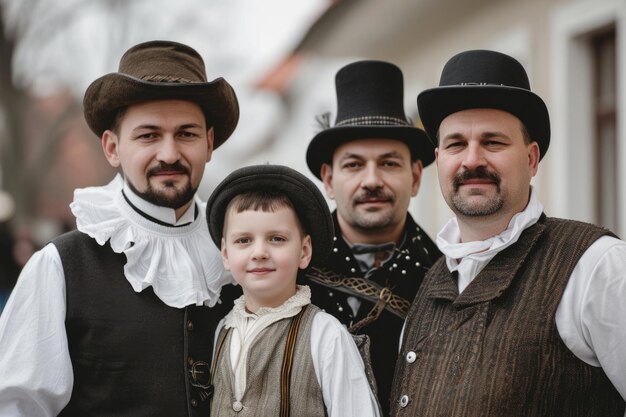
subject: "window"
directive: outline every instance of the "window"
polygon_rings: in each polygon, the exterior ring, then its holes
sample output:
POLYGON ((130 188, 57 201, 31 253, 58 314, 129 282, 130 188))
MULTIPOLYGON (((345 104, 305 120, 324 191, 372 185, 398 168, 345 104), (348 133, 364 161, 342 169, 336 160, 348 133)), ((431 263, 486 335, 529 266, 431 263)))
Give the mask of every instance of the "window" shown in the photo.
POLYGON ((615 25, 598 33, 591 38, 591 42, 593 61, 593 99, 595 146, 595 194, 594 199, 595 203, 596 223, 612 230, 618 230, 618 184, 617 155, 618 151, 617 142, 617 103, 616 36, 615 25))

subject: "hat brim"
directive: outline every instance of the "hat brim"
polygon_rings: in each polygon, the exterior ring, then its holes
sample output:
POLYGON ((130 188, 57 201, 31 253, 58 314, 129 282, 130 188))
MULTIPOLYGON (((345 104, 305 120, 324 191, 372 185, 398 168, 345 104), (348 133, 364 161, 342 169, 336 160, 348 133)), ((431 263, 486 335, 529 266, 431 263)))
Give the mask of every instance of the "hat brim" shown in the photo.
POLYGON ((394 139, 405 143, 409 148, 412 160, 421 160, 424 168, 434 161, 434 145, 423 130, 410 126, 339 126, 320 131, 311 141, 307 149, 306 158, 308 167, 315 176, 320 179, 321 166, 325 163, 331 164, 335 149, 347 142, 360 139, 375 138, 394 139))
POLYGON ((254 165, 238 169, 225 178, 215 189, 209 198, 206 207, 206 214, 210 234, 216 245, 220 248, 223 231, 226 209, 231 200, 236 196, 245 192, 263 190, 283 192, 292 203, 299 219, 312 240, 312 257, 311 264, 317 264, 324 261, 330 253, 333 244, 334 228, 332 218, 326 200, 312 181, 300 173, 288 167, 277 165, 254 165))
POLYGON ((440 124, 447 116, 460 111, 475 108, 489 108, 503 110, 514 115, 523 122, 532 140, 538 142, 541 159, 546 154, 550 141, 550 124, 548 110, 542 99, 532 92, 521 88, 501 86, 469 85, 467 86, 443 86, 426 90, 418 95, 417 102, 420 117, 426 131, 434 143, 437 143, 437 137, 440 124))
POLYGON ((214 149, 218 147, 225 142, 235 129, 239 118, 239 106, 234 90, 222 77, 207 83, 185 83, 151 82, 142 80, 119 73, 111 73, 97 79, 88 87, 83 100, 85 118, 90 129, 100 138, 106 130, 111 128, 117 110, 129 105, 147 101, 160 100, 183 100, 195 102, 200 106, 204 113, 208 124, 214 128, 214 149))

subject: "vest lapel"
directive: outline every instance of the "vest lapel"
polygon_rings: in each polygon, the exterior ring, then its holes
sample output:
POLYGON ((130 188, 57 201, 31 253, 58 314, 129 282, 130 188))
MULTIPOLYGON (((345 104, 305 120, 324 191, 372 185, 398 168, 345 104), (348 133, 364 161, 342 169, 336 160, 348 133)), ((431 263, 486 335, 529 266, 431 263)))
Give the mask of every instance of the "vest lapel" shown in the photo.
POLYGON ((440 299, 452 302, 457 308, 461 308, 493 300, 501 296, 512 283, 518 272, 527 260, 529 254, 545 230, 544 215, 538 222, 524 231, 516 244, 510 246, 496 255, 459 296, 456 272, 440 273, 447 270, 445 260, 441 259, 429 274, 435 277, 427 292, 427 297, 433 299, 440 299))

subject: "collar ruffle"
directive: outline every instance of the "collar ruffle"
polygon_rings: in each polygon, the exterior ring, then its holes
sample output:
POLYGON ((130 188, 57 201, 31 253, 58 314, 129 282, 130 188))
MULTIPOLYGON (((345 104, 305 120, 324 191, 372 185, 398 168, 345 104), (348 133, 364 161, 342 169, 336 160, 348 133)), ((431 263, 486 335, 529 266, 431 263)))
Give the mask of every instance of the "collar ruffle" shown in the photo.
MULTIPOLYGON (((123 272, 136 293, 150 287, 161 300, 170 307, 181 308, 190 305, 214 305, 218 302, 221 286, 232 282, 231 275, 224 271, 220 253, 210 237, 205 216, 201 214, 190 224, 178 227, 162 226, 147 219, 138 213, 127 203, 122 193, 123 179, 118 174, 108 185, 100 187, 90 187, 76 190, 70 208, 76 219, 77 229, 95 239, 102 246, 108 241, 114 253, 124 253, 127 259, 123 272)), ((204 213, 205 204, 196 199, 200 213, 204 213)))
POLYGON ((278 307, 261 307, 255 313, 251 313, 246 310, 245 303, 245 294, 234 301, 234 305, 231 311, 225 318, 225 328, 234 327, 236 322, 251 318, 256 320, 262 317, 271 317, 277 320, 294 316, 299 313, 302 307, 311 303, 311 293, 310 288, 306 285, 297 285, 297 290, 295 294, 278 307))

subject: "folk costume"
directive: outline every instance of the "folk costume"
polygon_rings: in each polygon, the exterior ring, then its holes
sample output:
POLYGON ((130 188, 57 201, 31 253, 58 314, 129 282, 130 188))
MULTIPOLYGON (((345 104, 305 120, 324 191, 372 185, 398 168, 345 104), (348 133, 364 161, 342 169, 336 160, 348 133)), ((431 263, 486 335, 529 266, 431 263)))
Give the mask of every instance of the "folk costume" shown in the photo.
MULTIPOLYGON (((364 361, 352 337, 339 321, 310 304, 310 289, 306 286, 298 286, 295 294, 277 308, 262 307, 253 313, 246 310, 245 291, 220 326, 222 330, 216 344, 212 375, 215 392, 211 408, 213 415, 254 416, 326 416, 334 417, 379 416, 378 404, 368 379, 369 363, 364 361)), ((215 189, 207 204, 207 215, 214 243, 221 242, 226 209, 233 197, 248 192, 280 193, 289 199, 300 222, 311 238, 313 259, 320 262, 328 255, 332 243, 333 225, 326 202, 317 187, 303 175, 287 167, 272 165, 260 165, 242 168, 232 173, 215 189)))
MULTIPOLYGON (((372 366, 377 384, 379 398, 381 402, 389 398, 394 369, 393 363, 398 354, 400 335, 408 309, 428 269, 436 258, 440 256, 440 252, 432 241, 413 220, 408 213, 402 245, 397 247, 392 243, 376 247, 365 245, 351 245, 339 235, 334 236, 334 245, 330 255, 323 265, 311 268, 301 282, 306 282, 311 288, 313 303, 342 322, 353 334, 366 334, 370 339, 370 351, 372 359, 372 366)), ((335 230, 340 230, 334 213, 335 230)))
MULTIPOLYGON (((547 217, 531 186, 528 206, 512 217, 505 231, 484 241, 462 242, 457 218, 450 219, 438 236, 437 245, 445 255, 429 271, 408 315, 394 381, 392 415, 397 416, 600 416, 623 416, 626 408, 625 350, 617 347, 626 344, 625 274, 626 244, 607 230, 585 223, 547 217)), ((549 146, 550 127, 547 109, 541 98, 530 91, 527 75, 519 62, 504 54, 480 50, 460 53, 447 62, 442 73, 440 87, 427 90, 418 96, 418 107, 427 131, 433 136, 439 129, 439 124, 449 114, 470 108, 494 108, 509 112, 520 119, 544 156, 549 146)))
MULTIPOLYGON (((378 245, 366 245, 359 242, 349 242, 343 239, 335 211, 333 217, 336 232, 332 252, 324 263, 315 264, 301 281, 311 287, 313 303, 338 319, 349 328, 352 333, 368 335, 371 341, 372 366, 377 383, 378 394, 384 414, 388 414, 389 398, 393 375, 393 364, 398 351, 401 329, 409 307, 427 270, 441 254, 433 242, 408 213, 400 245, 393 242, 382 242, 378 245)), ((409 148, 412 161, 421 160, 424 167, 434 161, 434 146, 425 133, 410 123, 404 113, 403 92, 403 77, 399 68, 392 64, 380 61, 360 61, 345 66, 336 74, 337 116, 333 127, 327 126, 314 137, 308 147, 306 158, 310 171, 320 179, 322 164, 332 164, 333 153, 340 145, 353 140, 372 138, 394 139, 405 143, 409 148)))
MULTIPOLYGON (((233 279, 224 271, 218 249, 211 240, 203 213, 204 205, 198 198, 177 221, 174 209, 153 205, 135 194, 118 175, 109 185, 76 190, 71 209, 76 218, 77 229, 55 239, 32 257, 25 267, 0 322, 0 416, 49 416, 206 416, 211 392, 208 374, 213 336, 218 322, 228 311, 219 302, 221 288, 233 279)), ((207 83, 202 58, 192 48, 174 42, 154 41, 132 47, 122 58, 119 72, 107 75, 93 82, 85 96, 85 117, 96 135, 108 128, 117 109, 138 101, 169 98, 195 101, 204 109, 208 124, 216 123, 216 143, 223 143, 234 129, 238 116, 237 100, 230 86, 222 79, 207 83)))
POLYGON ((612 290, 626 296, 622 264, 626 253, 626 243, 617 239, 607 230, 583 223, 546 217, 534 191, 526 210, 513 218, 504 232, 487 241, 459 243, 458 227, 454 219, 445 226, 438 238, 438 244, 446 256, 431 268, 409 312, 394 380, 393 399, 393 416, 436 415, 465 416, 624 416, 625 407, 626 381, 622 368, 625 353, 612 347, 626 344, 626 332, 616 331, 626 311, 622 302, 593 306, 599 299, 606 299, 612 290))
POLYGON ((245 311, 245 296, 237 300, 233 309, 226 318, 215 349, 217 355, 214 362, 213 383, 215 390, 211 411, 211 415, 264 416, 280 416, 282 401, 288 401, 291 416, 376 416, 376 400, 363 370, 363 361, 349 333, 335 318, 321 311, 310 303, 310 290, 305 286, 300 286, 296 294, 281 306, 276 308, 263 308, 254 314, 245 311), (290 369, 290 379, 284 381, 287 369, 290 369), (292 363, 285 364, 285 357, 292 357, 292 363), (299 320, 295 331, 293 322, 299 320))

